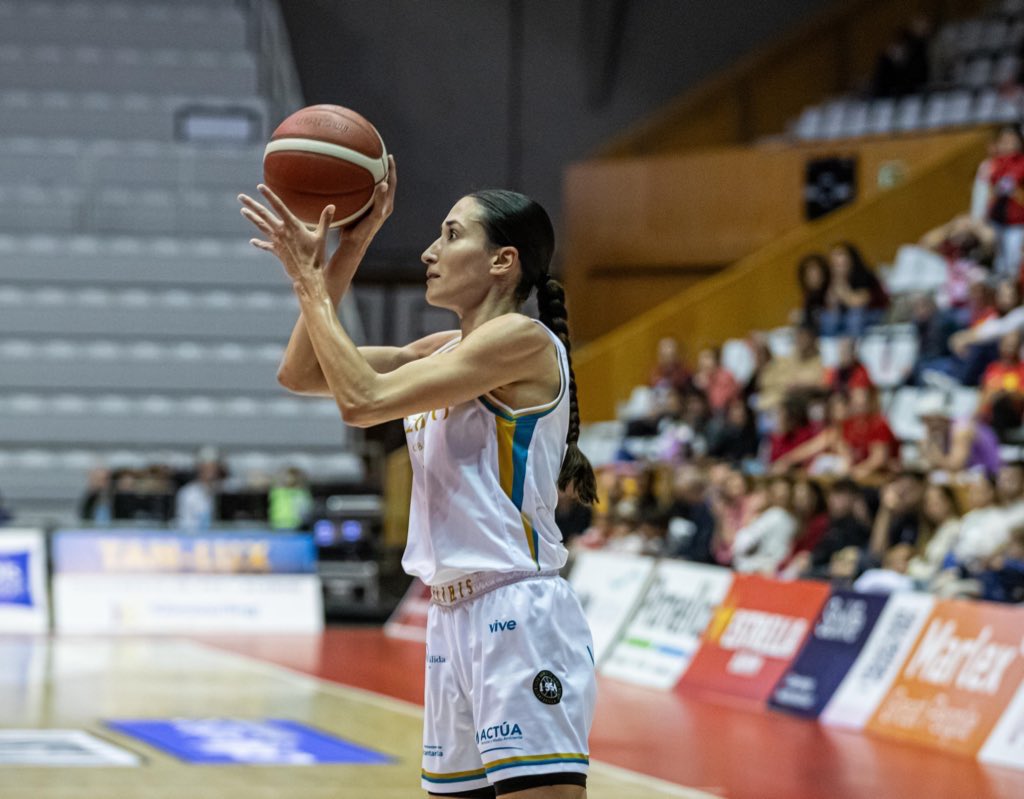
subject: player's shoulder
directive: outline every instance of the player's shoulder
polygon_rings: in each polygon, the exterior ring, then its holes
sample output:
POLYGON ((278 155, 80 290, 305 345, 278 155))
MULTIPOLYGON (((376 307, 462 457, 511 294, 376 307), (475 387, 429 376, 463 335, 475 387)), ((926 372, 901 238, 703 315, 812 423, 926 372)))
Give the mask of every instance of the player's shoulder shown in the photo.
POLYGON ((517 312, 513 312, 500 315, 484 323, 478 328, 481 338, 486 337, 491 339, 510 340, 520 343, 532 340, 545 345, 549 342, 549 337, 545 331, 544 326, 532 318, 517 312))

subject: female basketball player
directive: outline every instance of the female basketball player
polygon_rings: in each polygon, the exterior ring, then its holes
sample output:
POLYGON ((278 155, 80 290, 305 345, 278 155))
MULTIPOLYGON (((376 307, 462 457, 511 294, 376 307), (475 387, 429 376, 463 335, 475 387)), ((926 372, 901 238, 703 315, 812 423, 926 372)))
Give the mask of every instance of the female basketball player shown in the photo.
POLYGON ((402 565, 431 586, 433 601, 429 612, 422 785, 431 795, 469 797, 515 796, 524 799, 577 799, 584 798, 595 684, 590 632, 575 594, 557 574, 567 557, 554 521, 556 486, 573 485, 582 501, 594 501, 593 469, 576 446, 579 424, 562 287, 547 274, 554 243, 551 222, 539 204, 513 192, 485 191, 461 198, 444 219, 439 236, 424 253, 428 303, 457 312, 462 330, 429 336, 404 348, 357 348, 339 321, 335 308, 374 234, 392 211, 396 171, 392 160, 389 182, 378 187, 372 214, 349 231, 329 263, 325 260, 326 240, 334 209, 328 205, 314 231, 298 221, 268 188, 260 186, 270 208, 242 194, 243 213, 265 236, 252 244, 279 256, 302 308, 278 377, 292 391, 333 395, 346 422, 361 427, 404 418, 414 473, 409 539, 402 565), (541 324, 518 312, 533 290, 537 290, 541 324))

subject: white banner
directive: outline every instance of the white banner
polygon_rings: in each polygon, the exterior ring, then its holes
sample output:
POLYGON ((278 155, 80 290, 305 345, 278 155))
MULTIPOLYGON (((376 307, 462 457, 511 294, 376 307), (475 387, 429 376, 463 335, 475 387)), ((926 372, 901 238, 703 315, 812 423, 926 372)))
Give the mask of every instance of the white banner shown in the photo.
POLYGON ((914 593, 896 593, 891 595, 861 653, 820 716, 820 720, 825 724, 856 729, 863 728, 890 689, 934 606, 936 600, 930 595, 914 593))
POLYGON ((1 528, 0 533, 0 633, 47 633, 49 625, 46 583, 46 554, 45 537, 39 530, 1 528))
POLYGON ((1024 683, 1022 683, 1009 705, 980 751, 978 757, 982 762, 1024 770, 1024 683))
POLYGON ((104 574, 54 574, 53 589, 55 627, 58 632, 95 634, 251 632, 318 633, 324 628, 320 578, 313 574, 286 575, 104 574))
POLYGON ((140 765, 139 759, 135 754, 81 730, 37 729, 0 729, 0 766, 65 767, 131 767, 140 765))
POLYGON ((655 561, 651 558, 620 553, 597 551, 584 551, 577 554, 569 579, 584 609, 592 634, 594 645, 593 657, 598 664, 616 640, 623 626, 630 617, 652 572, 655 561))
POLYGON ((726 568, 676 561, 661 561, 657 566, 638 608, 601 668, 602 674, 633 683, 668 690, 676 684, 688 666, 700 643, 701 637, 716 609, 726 597, 733 580, 733 573, 726 568))

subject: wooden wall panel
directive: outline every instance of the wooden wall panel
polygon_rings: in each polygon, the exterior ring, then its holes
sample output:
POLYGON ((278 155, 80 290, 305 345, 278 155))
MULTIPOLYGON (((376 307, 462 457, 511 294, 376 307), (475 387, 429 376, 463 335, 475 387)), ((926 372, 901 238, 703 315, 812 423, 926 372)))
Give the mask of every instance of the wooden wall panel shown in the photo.
MULTIPOLYGON (((634 385, 645 382, 658 338, 668 334, 679 338, 688 352, 757 329, 768 329, 783 323, 799 298, 793 268, 802 253, 826 248, 834 240, 847 239, 857 242, 872 259, 890 257, 896 248, 967 208, 969 186, 987 146, 988 134, 977 133, 950 152, 922 168, 903 185, 813 223, 806 224, 782 236, 717 275, 707 279, 577 351, 574 360, 582 417, 588 421, 614 418, 616 403, 626 398, 634 385)), ((579 310, 590 302, 585 295, 572 299, 574 329, 579 310)))
MULTIPOLYGON (((569 168, 566 179, 563 273, 570 301, 582 307, 574 316, 574 335, 585 343, 613 328, 624 317, 600 312, 601 300, 580 300, 607 290, 593 281, 594 274, 621 270, 617 290, 624 291, 632 273, 641 284, 656 266, 684 273, 689 268, 705 274, 714 267, 722 268, 804 223, 802 189, 807 158, 828 155, 855 155, 858 159, 859 202, 871 199, 878 192, 877 177, 880 165, 897 160, 910 172, 919 165, 975 139, 976 132, 887 140, 824 143, 797 147, 730 148, 670 156, 589 161, 569 168)), ((628 290, 639 296, 646 292, 642 287, 628 290)), ((965 199, 970 184, 963 189, 965 199)))

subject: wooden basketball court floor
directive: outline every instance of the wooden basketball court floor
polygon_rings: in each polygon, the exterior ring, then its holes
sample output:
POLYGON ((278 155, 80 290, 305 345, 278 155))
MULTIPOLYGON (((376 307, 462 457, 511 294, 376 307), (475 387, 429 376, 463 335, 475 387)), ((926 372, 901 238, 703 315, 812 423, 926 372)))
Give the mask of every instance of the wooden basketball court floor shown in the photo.
MULTIPOLYGON (((192 799, 345 799, 418 797, 423 661, 423 645, 387 638, 376 628, 333 628, 321 636, 284 637, 228 636, 195 641, 168 638, 0 637, 0 729, 82 729, 138 755, 138 767, 47 768, 18 766, 0 767, 0 799, 192 799), (105 726, 109 718, 291 718, 394 758, 389 765, 288 766, 216 766, 187 764, 105 726)), ((659 799, 663 797, 750 799, 851 799, 893 797, 1007 799, 1024 797, 1024 772, 979 766, 975 761, 824 728, 819 725, 751 708, 717 703, 702 698, 660 693, 601 679, 598 711, 591 742, 590 799, 659 799)))

